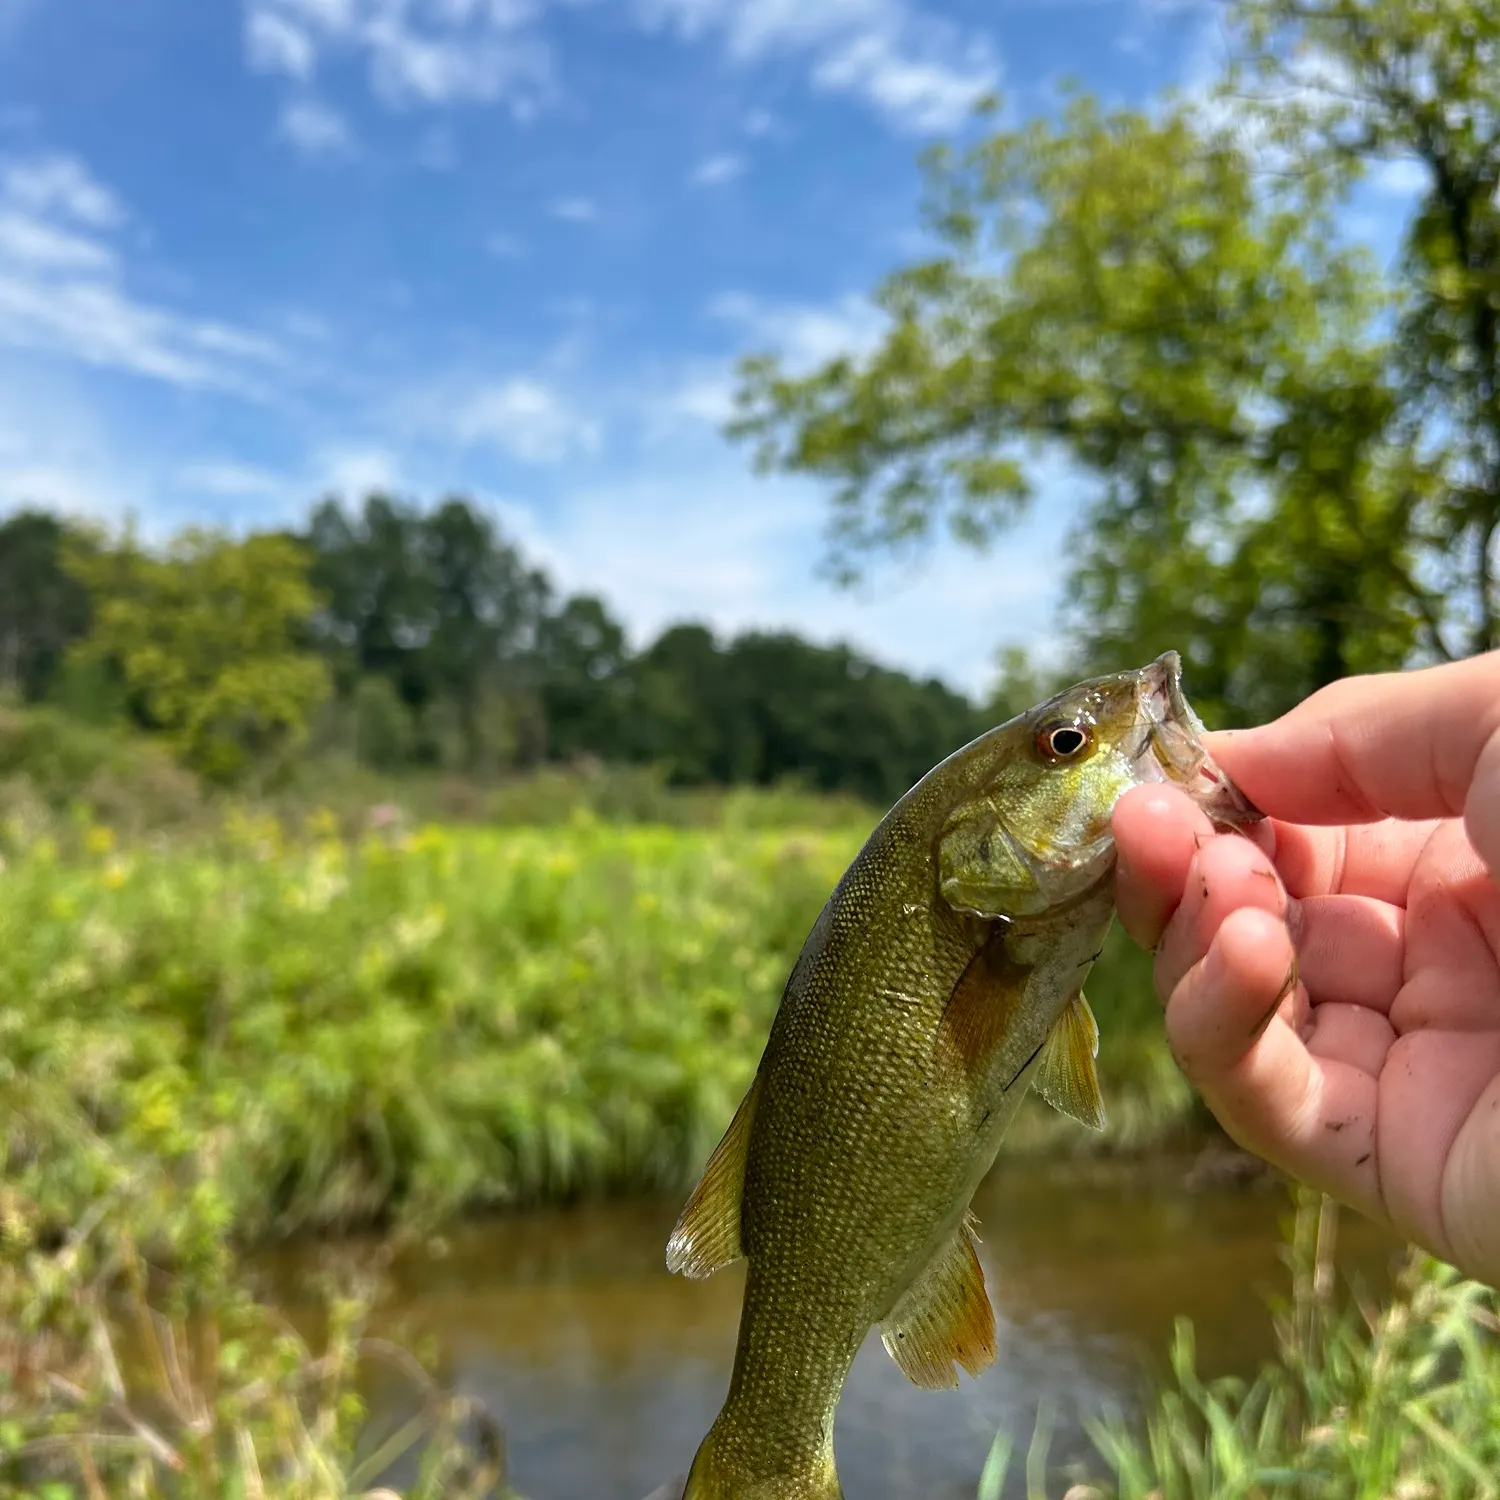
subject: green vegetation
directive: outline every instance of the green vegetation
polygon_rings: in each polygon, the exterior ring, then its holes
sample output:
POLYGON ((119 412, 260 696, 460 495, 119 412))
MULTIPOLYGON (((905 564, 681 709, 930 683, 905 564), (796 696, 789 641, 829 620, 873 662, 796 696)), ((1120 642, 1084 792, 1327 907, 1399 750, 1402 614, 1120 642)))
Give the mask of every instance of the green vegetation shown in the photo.
POLYGON ((254 534, 242 539, 190 530, 154 550, 30 510, 0 522, 0 693, 99 727, 154 736, 205 782, 266 795, 343 779, 352 767, 364 785, 419 782, 460 781, 478 793, 546 769, 625 766, 675 788, 798 785, 888 805, 935 762, 988 726, 991 717, 946 687, 879 666, 844 646, 820 647, 788 634, 750 633, 724 644, 702 625, 676 624, 638 653, 601 600, 584 596, 561 599, 476 506, 451 498, 429 513, 376 494, 350 513, 333 500, 316 507, 303 534, 254 534))
POLYGON ((445 1393, 413 1354, 368 1331, 380 1290, 380 1258, 364 1255, 361 1266, 330 1264, 322 1279, 321 1335, 314 1343, 247 1288, 223 1239, 222 1203, 207 1183, 185 1193, 172 1163, 120 1150, 52 1083, 9 1076, 3 1091, 10 1165, 0 1203, 0 1494, 19 1500, 99 1500, 118 1495, 164 1500, 213 1495, 228 1500, 391 1500, 392 1490, 370 1488, 400 1460, 415 1469, 411 1500, 515 1500, 505 1481, 505 1436, 481 1407, 445 1393), (52 1159, 65 1140, 75 1183, 88 1180, 91 1204, 62 1229, 54 1207, 33 1197, 37 1174, 16 1171, 18 1151, 52 1159), (376 1370, 406 1392, 401 1422, 390 1432, 369 1420, 364 1397, 376 1370), (142 1248, 142 1237, 174 1267, 165 1275, 142 1248))
MULTIPOLYGON (((424 1226, 465 1210, 685 1183, 708 1153, 750 1074, 794 953, 872 817, 941 756, 1056 685, 1014 652, 989 705, 787 634, 721 640, 683 623, 636 651, 601 598, 564 598, 475 505, 372 496, 321 503, 296 534, 185 535, 155 550, 32 510, 0 523, 0 1155, 0 1483, 19 1496, 354 1495, 412 1435, 429 1446, 417 1494, 496 1494, 504 1484, 497 1445, 458 1443, 459 1412, 420 1377, 422 1422, 384 1447, 360 1422, 363 1294, 334 1296, 318 1353, 239 1288, 230 1246, 317 1226, 424 1226)), ((1088 99, 930 158, 929 216, 941 253, 889 275, 876 295, 891 322, 875 350, 799 373, 766 356, 744 366, 740 423, 765 463, 833 486, 832 562, 846 577, 947 525, 980 544, 1026 508, 1037 457, 1067 460, 1096 486, 1071 553, 1063 678, 1182 650, 1194 699, 1212 723, 1264 719, 1335 676, 1500 647, 1500 94, 1500 11, 1488 0, 1236 0, 1225 20, 1243 54, 1213 101, 1114 111, 1088 99), (1355 183, 1394 157, 1421 169, 1399 257, 1384 269, 1347 232, 1355 183)), ((1187 1328, 1142 1432, 1098 1430, 1120 1500, 1494 1496, 1500 1371, 1495 1297, 1414 1259, 1384 1309, 1333 1296, 1326 1241, 1302 1214, 1279 1356, 1254 1383, 1199 1381, 1187 1328)), ((1116 936, 1091 984, 1113 1147, 1143 1147, 1204 1123, 1163 1046, 1145 959, 1116 936)), ((1098 1144, 1038 1107, 1011 1134, 1008 1150, 1098 1144)))
POLYGON ((1500 1296, 1426 1256, 1410 1254, 1384 1307, 1373 1306, 1356 1293, 1338 1295, 1332 1259, 1335 1205, 1305 1195, 1289 1242, 1292 1298, 1276 1310, 1278 1354, 1252 1383, 1228 1378, 1204 1384, 1195 1373, 1192 1327, 1180 1324, 1172 1354, 1172 1379, 1148 1407, 1143 1432, 1116 1421, 1098 1426, 1094 1437, 1116 1477, 1111 1492, 1120 1500, 1257 1500, 1277 1496, 1324 1500, 1399 1497, 1406 1500, 1487 1500, 1500 1494, 1500 1296))
MULTIPOLYGON (((1500 1398, 1500 1295, 1416 1250, 1408 1251, 1383 1304, 1376 1305, 1357 1283, 1340 1288, 1334 1251, 1339 1210, 1331 1200, 1301 1189, 1284 1240, 1291 1294, 1271 1304, 1277 1350, 1252 1381, 1230 1376, 1206 1382, 1197 1373, 1193 1324, 1179 1320, 1170 1356, 1170 1376, 1131 1420, 1117 1415, 1090 1423, 1090 1437, 1113 1478, 1101 1480, 1087 1462, 1067 1466, 1073 1479, 1064 1500, 1490 1500, 1500 1494, 1500 1432, 1494 1417, 1500 1398)), ((999 1500, 1017 1447, 1010 1433, 997 1433, 979 1485, 978 1500, 999 1500)), ((1028 1500, 1047 1500, 1049 1424, 1040 1414, 1025 1463, 1028 1500)))
POLYGON ((177 537, 163 556, 146 553, 127 535, 117 547, 75 548, 66 570, 86 588, 93 618, 88 633, 72 653, 75 665, 112 670, 137 720, 161 733, 186 764, 214 782, 239 781, 252 766, 273 766, 305 735, 309 716, 328 693, 325 665, 298 646, 297 633, 307 626, 315 606, 305 554, 286 538, 263 535, 236 541, 191 529, 177 537))
POLYGON ((763 465, 825 479, 831 485, 833 561, 847 576, 881 553, 904 552, 945 521, 961 538, 981 544, 1025 509, 1038 456, 1064 459, 1094 482, 1074 543, 1068 618, 1073 660, 1092 669, 1134 663, 1168 646, 1181 650, 1209 721, 1255 722, 1345 674, 1500 646, 1495 538, 1500 528, 1500 321, 1493 281, 1500 236, 1500 16, 1487 0, 1238 0, 1223 19, 1242 56, 1211 102, 1166 98, 1143 110, 1108 110, 1090 98, 931 157, 927 216, 940 250, 884 278, 874 295, 890 326, 872 353, 835 357, 812 371, 788 371, 773 353, 744 364, 737 434, 754 440, 763 465), (1361 175, 1395 158, 1417 166, 1420 186, 1398 258, 1387 271, 1350 234, 1349 197, 1361 175))
MULTIPOLYGON (((861 841, 864 829, 784 831, 609 826, 584 818, 562 828, 372 833, 353 843, 338 837, 328 816, 290 838, 273 818, 234 815, 212 845, 119 845, 104 827, 75 829, 78 852, 64 859, 50 835, 6 847, 6 899, 0 909, 0 986, 6 994, 0 1115, 6 1179, 31 1195, 55 1225, 76 1222, 101 1191, 95 1164, 66 1131, 35 1133, 9 1094, 43 1088, 82 1112, 130 1171, 167 1163, 178 1189, 212 1194, 224 1227, 243 1242, 312 1227, 441 1220, 461 1211, 602 1191, 680 1189, 699 1169, 749 1081, 789 968, 822 901, 861 841)), ((1128 967, 1104 966, 1094 997, 1104 1031, 1102 1066, 1118 1144, 1145 1145, 1182 1126, 1194 1106, 1161 1044, 1154 1000, 1128 967)), ((1096 1142, 1038 1109, 1016 1145, 1096 1142)))

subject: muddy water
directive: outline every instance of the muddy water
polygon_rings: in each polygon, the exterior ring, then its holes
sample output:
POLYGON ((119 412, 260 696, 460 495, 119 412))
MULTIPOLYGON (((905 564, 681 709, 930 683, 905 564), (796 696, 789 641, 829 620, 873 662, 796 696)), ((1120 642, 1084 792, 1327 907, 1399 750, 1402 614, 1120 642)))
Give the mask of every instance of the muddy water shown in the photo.
MULTIPOLYGON (((1272 1346, 1264 1294, 1285 1287, 1279 1226, 1290 1205, 1280 1188, 1187 1190, 1182 1162, 1069 1168, 1007 1165, 986 1183, 976 1200, 987 1279, 1000 1328, 1000 1360, 977 1382, 964 1378, 958 1392, 926 1393, 907 1385, 873 1336, 859 1356, 839 1411, 835 1433, 840 1469, 849 1500, 971 1500, 994 1432, 1003 1427, 1025 1451, 1042 1407, 1052 1426, 1050 1474, 1058 1494, 1072 1465, 1093 1454, 1080 1422, 1090 1413, 1135 1406, 1147 1369, 1161 1369, 1176 1316, 1193 1318, 1203 1373, 1250 1372, 1272 1346)), ((743 1277, 739 1268, 695 1284, 666 1274, 662 1250, 679 1205, 662 1202, 577 1208, 493 1220, 455 1233, 441 1256, 413 1255, 397 1265, 395 1310, 404 1333, 436 1340, 450 1381, 500 1414, 509 1437, 512 1481, 527 1500, 638 1500, 685 1468, 727 1388, 743 1277)), ((1343 1258, 1378 1280, 1394 1247, 1347 1215, 1340 1223, 1343 1258)), ((311 1267, 294 1255, 278 1259, 275 1278, 290 1291, 311 1267)), ((1007 1495, 1025 1493, 1017 1461, 1007 1495)))

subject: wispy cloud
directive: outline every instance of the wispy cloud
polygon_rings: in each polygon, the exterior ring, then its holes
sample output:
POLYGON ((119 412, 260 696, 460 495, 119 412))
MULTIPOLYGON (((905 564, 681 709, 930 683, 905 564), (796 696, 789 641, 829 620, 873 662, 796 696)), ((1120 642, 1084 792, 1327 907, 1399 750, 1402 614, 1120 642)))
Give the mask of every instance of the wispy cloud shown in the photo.
POLYGON ((397 455, 387 449, 371 447, 336 447, 325 451, 316 459, 314 490, 321 495, 336 495, 354 499, 376 492, 395 495, 404 489, 402 465, 397 455))
POLYGON ((186 489, 216 496, 234 498, 257 498, 275 495, 289 488, 285 479, 255 466, 230 460, 208 460, 183 466, 176 475, 178 483, 186 489))
MULTIPOLYGON (((255 70, 307 81, 328 55, 363 56, 374 92, 392 104, 504 103, 520 118, 529 118, 561 93, 541 19, 561 0, 246 0, 246 58, 255 70)), ((998 58, 988 38, 901 0, 652 0, 632 0, 630 14, 644 30, 668 32, 686 40, 717 37, 736 61, 751 63, 774 56, 802 57, 814 89, 864 100, 898 128, 920 132, 946 131, 961 123, 978 97, 996 88, 1000 77, 998 58)), ((763 111, 752 116, 751 134, 762 133, 771 123, 763 111)))
POLYGON ((290 101, 283 109, 278 124, 278 134, 306 159, 327 162, 348 158, 355 153, 355 139, 347 123, 337 111, 314 99, 290 101))
POLYGON ((885 316, 865 298, 850 295, 824 306, 773 301, 742 292, 726 292, 713 299, 708 308, 710 316, 739 330, 746 345, 779 355, 788 368, 801 371, 843 354, 858 355, 869 351, 878 341, 886 324, 885 316))
POLYGON ((251 67, 259 71, 282 74, 300 81, 308 79, 313 73, 316 60, 316 51, 312 38, 306 30, 294 24, 286 15, 270 9, 259 9, 251 12, 246 19, 246 50, 251 67))
POLYGON ((548 206, 549 213, 554 217, 564 221, 579 224, 593 223, 598 217, 598 206, 592 199, 582 196, 567 196, 554 199, 548 206))
POLYGON ((576 455, 597 452, 602 437, 598 423, 580 413, 552 386, 533 377, 516 377, 479 387, 453 407, 443 422, 451 436, 464 445, 491 447, 527 464, 554 464, 576 455))
POLYGON ((669 28, 687 40, 718 35, 732 58, 748 64, 773 55, 806 57, 815 89, 863 98, 899 128, 920 132, 945 131, 960 124, 979 97, 997 88, 1000 76, 999 62, 987 38, 898 0, 656 0, 637 0, 637 12, 646 26, 669 28))
POLYGON ((852 593, 825 586, 814 577, 827 501, 814 486, 795 480, 756 480, 715 444, 682 446, 673 466, 570 487, 545 512, 529 506, 505 506, 502 520, 567 589, 602 593, 641 645, 671 622, 697 618, 725 636, 749 629, 791 629, 819 641, 845 640, 876 658, 942 677, 976 694, 990 685, 995 647, 1008 640, 1045 649, 1053 629, 1053 606, 1065 569, 1061 540, 1076 513, 1079 489, 1068 474, 1049 471, 1040 476, 1047 502, 986 554, 976 554, 940 538, 920 566, 882 569, 878 587, 852 593))
POLYGON ((113 368, 184 387, 244 387, 253 367, 275 358, 274 346, 258 335, 215 320, 195 318, 139 300, 127 290, 120 255, 108 232, 127 218, 122 204, 76 158, 42 154, 6 161, 0 169, 0 346, 53 355, 84 364, 113 368))
POLYGON ((691 183, 700 186, 718 186, 730 183, 743 174, 746 165, 743 157, 732 154, 717 154, 709 157, 700 162, 691 175, 691 183))
POLYGON ((0 161, 0 193, 6 201, 31 214, 56 216, 93 229, 107 229, 119 225, 125 218, 124 210, 115 195, 92 176, 84 164, 74 156, 54 153, 0 161))
POLYGON ((306 80, 327 54, 364 56, 372 88, 390 104, 505 103, 520 116, 530 115, 553 94, 551 54, 531 23, 538 7, 520 0, 286 0, 247 0, 246 53, 252 68, 306 80))

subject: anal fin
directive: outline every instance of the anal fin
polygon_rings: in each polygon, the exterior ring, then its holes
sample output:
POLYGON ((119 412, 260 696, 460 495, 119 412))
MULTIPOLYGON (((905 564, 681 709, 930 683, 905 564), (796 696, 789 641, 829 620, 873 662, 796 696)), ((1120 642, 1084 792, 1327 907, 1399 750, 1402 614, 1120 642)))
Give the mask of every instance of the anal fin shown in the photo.
POLYGON ((741 1102, 723 1138, 713 1152, 687 1202, 669 1240, 666 1255, 668 1269, 692 1279, 706 1278, 741 1257, 740 1220, 747 1154, 759 1082, 758 1074, 741 1102))
POLYGON ((881 1326, 883 1342, 894 1361, 915 1385, 929 1389, 956 1388, 955 1362, 974 1377, 991 1364, 996 1356, 995 1324, 971 1230, 972 1216, 966 1217, 896 1304, 881 1326))
POLYGON ((1063 1010, 1048 1037, 1034 1080, 1034 1090, 1051 1106, 1092 1129, 1102 1129, 1106 1121, 1105 1109, 1094 1063, 1097 1054, 1099 1034, 1096 1021, 1083 995, 1080 991, 1063 1010))

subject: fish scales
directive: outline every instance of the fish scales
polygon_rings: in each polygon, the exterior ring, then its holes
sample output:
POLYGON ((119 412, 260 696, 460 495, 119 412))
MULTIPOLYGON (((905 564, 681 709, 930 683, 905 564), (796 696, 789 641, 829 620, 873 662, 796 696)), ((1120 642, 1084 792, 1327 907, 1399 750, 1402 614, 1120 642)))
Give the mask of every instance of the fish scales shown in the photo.
POLYGON ((1228 824, 1257 816, 1202 751, 1198 723, 1181 694, 1173 652, 1142 670, 1085 683, 978 739, 934 769, 886 815, 830 895, 793 967, 752 1087, 675 1229, 667 1257, 672 1268, 703 1276, 743 1255, 749 1263, 730 1391, 690 1470, 684 1500, 838 1500, 833 1417, 853 1359, 871 1327, 880 1326, 892 1358, 919 1385, 956 1385, 955 1364, 975 1375, 994 1359, 994 1325, 970 1231, 969 1203, 1028 1089, 1089 1124, 1103 1123, 1092 1062, 1098 1035, 1080 990, 1114 916, 1113 847, 1107 819, 1120 792, 1141 780, 1178 780, 1228 824))

